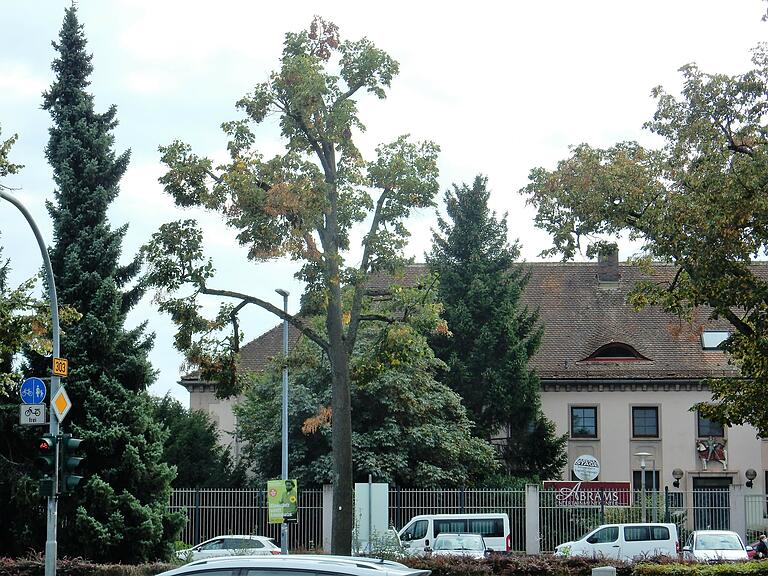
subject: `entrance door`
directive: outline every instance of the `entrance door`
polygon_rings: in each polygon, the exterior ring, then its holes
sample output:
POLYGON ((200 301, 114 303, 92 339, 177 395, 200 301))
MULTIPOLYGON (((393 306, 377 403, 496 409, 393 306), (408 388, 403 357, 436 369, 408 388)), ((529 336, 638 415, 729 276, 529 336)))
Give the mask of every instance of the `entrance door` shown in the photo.
POLYGON ((710 478, 693 478, 693 485, 694 529, 699 530, 703 529, 724 530, 730 530, 730 510, 729 487, 732 481, 732 477, 714 477, 710 478))

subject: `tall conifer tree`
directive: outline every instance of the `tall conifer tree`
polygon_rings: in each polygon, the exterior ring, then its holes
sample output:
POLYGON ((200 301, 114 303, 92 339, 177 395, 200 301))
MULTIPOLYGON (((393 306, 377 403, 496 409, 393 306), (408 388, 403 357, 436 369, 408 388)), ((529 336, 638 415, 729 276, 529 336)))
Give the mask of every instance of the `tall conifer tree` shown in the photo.
POLYGON ((510 474, 518 476, 556 477, 564 464, 564 439, 555 436, 554 425, 544 417, 541 410, 538 378, 528 365, 540 342, 542 332, 537 313, 521 306, 521 297, 528 276, 523 266, 515 261, 520 257, 518 244, 508 244, 506 215, 499 219, 488 207, 487 179, 478 175, 471 186, 464 184, 447 191, 444 198, 449 221, 438 218, 439 232, 433 235, 433 247, 427 261, 440 280, 440 295, 451 336, 435 334, 431 343, 437 357, 446 362, 450 370, 442 376, 443 382, 461 395, 476 425, 476 434, 486 439, 502 434, 509 437, 501 449, 510 474))
POLYGON ((141 296, 140 290, 126 288, 139 270, 138 258, 126 266, 120 265, 121 245, 127 226, 112 230, 107 220, 107 209, 119 192, 118 184, 129 162, 129 152, 118 155, 113 151, 116 110, 114 106, 101 114, 94 111, 93 96, 86 91, 92 70, 91 55, 86 52, 86 40, 74 6, 67 9, 58 42, 53 44, 59 55, 52 64, 57 78, 44 96, 44 107, 54 119, 46 152, 56 186, 55 203, 47 203, 53 222, 55 243, 50 253, 60 303, 74 306, 84 317, 63 335, 60 348, 70 363, 70 372, 64 383, 73 405, 63 427, 84 441, 83 481, 75 494, 60 498, 59 510, 68 527, 59 534, 60 553, 82 555, 92 559, 133 562, 168 556, 181 519, 166 512, 173 470, 162 461, 163 431, 152 419, 146 390, 155 377, 147 357, 153 337, 144 333, 145 325, 128 331, 125 326, 127 313, 141 296))

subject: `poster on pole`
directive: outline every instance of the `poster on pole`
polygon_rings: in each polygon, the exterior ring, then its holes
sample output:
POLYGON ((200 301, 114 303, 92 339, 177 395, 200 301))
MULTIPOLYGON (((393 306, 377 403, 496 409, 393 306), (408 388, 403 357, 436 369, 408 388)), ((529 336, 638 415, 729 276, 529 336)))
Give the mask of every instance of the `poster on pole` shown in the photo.
POLYGON ((269 480, 267 487, 268 521, 271 524, 287 522, 297 522, 297 507, 298 497, 297 481, 289 479, 287 480, 269 480))

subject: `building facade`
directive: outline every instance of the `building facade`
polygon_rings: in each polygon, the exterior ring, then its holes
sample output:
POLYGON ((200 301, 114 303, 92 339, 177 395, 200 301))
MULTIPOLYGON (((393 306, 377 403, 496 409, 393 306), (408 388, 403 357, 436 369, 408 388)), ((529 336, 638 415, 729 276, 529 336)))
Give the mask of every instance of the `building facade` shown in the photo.
MULTIPOLYGON (((572 479, 571 465, 580 455, 593 455, 600 463, 599 481, 630 481, 633 488, 662 489, 666 486, 681 490, 713 489, 747 485, 750 476, 754 476, 751 489, 760 494, 765 493, 768 447, 750 426, 724 428, 700 416, 692 406, 712 399, 705 378, 738 376, 738 372, 718 346, 733 328, 726 322, 711 320, 709 309, 696 309, 688 320, 679 318, 652 306, 636 312, 626 301, 636 282, 647 277, 635 266, 619 263, 617 254, 601 257, 598 263, 530 263, 531 276, 523 298, 525 305, 539 309, 544 331, 541 346, 532 362, 540 378, 542 406, 545 415, 555 423, 559 434, 568 434, 568 466, 561 472, 564 480, 572 479)), ((201 381, 193 374, 180 381, 191 393, 191 408, 209 411, 221 430, 221 442, 230 447, 237 458, 240 444, 233 432, 237 427, 231 406, 238 400, 217 400, 213 385, 201 381)), ((282 325, 278 325, 241 349, 242 368, 257 371, 282 350, 282 325)), ((671 266, 655 266, 652 280, 668 283, 674 272, 671 266)), ((411 283, 426 270, 423 264, 410 267, 403 282, 411 283)), ((302 335, 291 327, 288 344, 292 347, 302 335)), ((379 279, 373 289, 385 289, 388 279, 379 279)))

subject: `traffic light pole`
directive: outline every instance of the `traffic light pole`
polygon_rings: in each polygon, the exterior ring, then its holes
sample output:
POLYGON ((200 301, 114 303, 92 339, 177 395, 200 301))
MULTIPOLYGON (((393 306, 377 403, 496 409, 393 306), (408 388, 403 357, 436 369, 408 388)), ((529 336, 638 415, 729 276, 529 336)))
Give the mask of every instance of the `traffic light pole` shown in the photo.
MULTIPOLYGON (((60 358, 60 341, 58 307, 57 298, 52 268, 46 245, 38 228, 31 215, 19 200, 0 187, 0 197, 10 202, 20 210, 28 222, 35 236, 43 258, 49 294, 52 323, 52 336, 53 358, 60 358)), ((54 494, 48 497, 47 512, 47 535, 45 549, 45 576, 55 576, 56 572, 57 548, 57 503, 56 488, 58 484, 58 465, 56 465, 54 479, 54 494)), ((59 431, 59 423, 54 411, 52 401, 49 405, 49 432, 55 439, 59 431)), ((60 376, 52 375, 50 381, 51 385, 50 398, 54 397, 60 386, 60 376)), ((56 442, 56 462, 58 462, 58 442, 56 442)))

